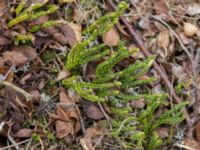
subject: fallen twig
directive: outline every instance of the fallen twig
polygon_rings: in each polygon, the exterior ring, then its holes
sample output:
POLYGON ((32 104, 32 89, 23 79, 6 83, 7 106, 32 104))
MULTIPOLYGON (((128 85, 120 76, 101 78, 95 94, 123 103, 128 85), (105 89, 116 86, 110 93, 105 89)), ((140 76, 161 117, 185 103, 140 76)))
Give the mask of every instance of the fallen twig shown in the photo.
MULTIPOLYGON (((120 19, 127 29, 130 35, 136 43, 137 45, 141 50, 144 53, 145 57, 148 57, 152 55, 150 51, 143 45, 145 45, 142 39, 135 30, 133 26, 122 16, 121 15, 120 19)), ((164 82, 169 90, 170 94, 174 99, 176 103, 180 103, 182 101, 177 95, 173 87, 173 86, 169 80, 167 76, 156 61, 154 61, 153 65, 156 70, 160 76, 161 78, 164 82)), ((184 109, 184 113, 186 118, 187 123, 190 127, 192 124, 192 122, 188 113, 186 109, 184 109)), ((113 10, 115 10, 115 5, 112 0, 107 0, 107 2, 112 9, 113 10)))
POLYGON ((33 96, 24 90, 11 83, 7 81, 0 81, 0 84, 4 84, 2 85, 7 86, 15 90, 25 96, 26 100, 28 101, 32 100, 32 98, 33 96))
POLYGON ((30 139, 29 139, 22 141, 18 143, 13 144, 5 147, 2 147, 1 150, 7 150, 14 147, 24 144, 30 141, 30 139))

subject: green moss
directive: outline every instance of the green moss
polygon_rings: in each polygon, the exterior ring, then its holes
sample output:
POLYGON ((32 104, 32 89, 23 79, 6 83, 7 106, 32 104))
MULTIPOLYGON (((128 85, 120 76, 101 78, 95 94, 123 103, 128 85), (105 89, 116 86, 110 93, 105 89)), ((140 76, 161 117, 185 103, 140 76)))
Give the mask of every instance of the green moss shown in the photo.
POLYGON ((54 52, 50 51, 51 50, 47 50, 42 54, 41 59, 42 59, 44 63, 48 63, 54 60, 55 59, 55 55, 54 52))

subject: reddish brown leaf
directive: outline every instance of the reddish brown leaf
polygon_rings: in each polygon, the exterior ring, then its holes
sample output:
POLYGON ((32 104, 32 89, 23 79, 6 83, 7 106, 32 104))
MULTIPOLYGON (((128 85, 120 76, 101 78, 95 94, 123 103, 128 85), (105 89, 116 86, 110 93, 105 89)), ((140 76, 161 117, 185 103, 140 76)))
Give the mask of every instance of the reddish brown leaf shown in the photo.
POLYGON ((56 133, 58 138, 63 138, 69 135, 69 134, 73 135, 79 131, 80 129, 80 125, 78 113, 76 112, 75 103, 74 103, 72 98, 71 98, 66 94, 64 89, 62 88, 60 92, 60 105, 57 105, 56 112, 59 117, 63 119, 61 120, 66 120, 64 121, 57 120, 56 123, 56 133))
POLYGON ((65 70, 61 70, 63 71, 60 71, 56 79, 58 81, 59 81, 65 78, 70 75, 70 72, 65 70))
POLYGON ((98 120, 104 118, 104 116, 100 109, 99 110, 99 106, 98 108, 94 103, 84 100, 82 100, 83 105, 85 110, 88 117, 93 119, 98 120))
POLYGON ((145 99, 142 99, 138 100, 132 100, 130 104, 131 106, 131 107, 135 108, 139 108, 140 109, 144 108, 145 105, 144 100, 145 99))
POLYGON ((3 53, 3 56, 6 61, 8 61, 17 66, 20 66, 26 64, 28 62, 32 61, 37 55, 36 51, 32 47, 26 46, 16 46, 12 48, 11 51, 7 51, 3 53))
POLYGON ((107 45, 111 47, 113 46, 117 46, 119 42, 120 38, 118 32, 114 30, 116 29, 112 28, 110 30, 102 35, 103 42, 107 45))
POLYGON ((81 41, 81 30, 82 30, 81 26, 74 24, 67 24, 69 25, 60 26, 61 31, 62 31, 65 36, 66 41, 68 42, 71 47, 79 41, 81 41))
POLYGON ((168 128, 160 127, 162 128, 158 128, 156 131, 160 138, 163 138, 161 139, 169 137, 169 129, 168 128))
POLYGON ((33 97, 33 100, 37 102, 40 100, 41 96, 39 91, 37 90, 33 90, 29 92, 33 97))
POLYGON ((167 30, 163 30, 165 31, 160 32, 157 37, 157 43, 160 48, 167 49, 169 45, 170 42, 169 37, 169 31, 167 30))
POLYGON ((0 36, 0 46, 4 46, 9 44, 13 41, 1 35, 0 36))
POLYGON ((7 18, 8 17, 7 12, 8 12, 8 8, 4 1, 2 0, 0 2, 0 17, 4 17, 7 18))
POLYGON ((103 133, 101 129, 99 129, 96 127, 91 127, 87 128, 87 129, 85 133, 84 138, 83 137, 80 141, 81 145, 82 146, 84 150, 89 150, 93 149, 93 142, 97 141, 96 140, 97 137, 98 139, 98 135, 101 135, 103 133))
POLYGON ((33 130, 32 129, 28 129, 24 128, 25 129, 21 129, 15 134, 14 135, 15 137, 24 138, 28 138, 32 136, 33 132, 33 130))
POLYGON ((24 129, 20 129, 16 134, 15 132, 14 137, 23 138, 30 138, 31 137, 33 133, 38 133, 36 134, 40 135, 40 137, 45 137, 45 133, 44 132, 40 130, 35 130, 26 128, 22 128, 24 129))

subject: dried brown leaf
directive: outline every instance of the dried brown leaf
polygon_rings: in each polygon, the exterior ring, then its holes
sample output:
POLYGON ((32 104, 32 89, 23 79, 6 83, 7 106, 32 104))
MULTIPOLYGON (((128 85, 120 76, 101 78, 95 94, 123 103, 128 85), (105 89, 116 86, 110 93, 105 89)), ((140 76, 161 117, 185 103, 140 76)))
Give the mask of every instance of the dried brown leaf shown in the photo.
POLYGON ((94 139, 98 138, 98 136, 102 134, 102 130, 96 127, 91 127, 87 128, 87 129, 85 133, 84 138, 80 139, 81 146, 82 146, 84 150, 92 150, 93 148, 93 142, 97 141, 94 139))
POLYGON ((110 29, 110 30, 102 35, 102 39, 104 43, 108 46, 112 47, 113 46, 117 46, 119 42, 120 38, 118 32, 113 28, 110 29))
POLYGON ((160 48, 167 49, 169 45, 170 41, 169 32, 168 30, 163 30, 165 31, 160 32, 157 37, 157 43, 160 48))
POLYGON ((8 17, 7 12, 8 12, 8 8, 4 1, 2 0, 0 2, 0 17, 4 17, 7 18, 8 17))
POLYGON ((7 38, 2 35, 0 35, 0 46, 4 46, 9 44, 13 41, 12 40, 7 38))
POLYGON ((157 129, 156 128, 156 132, 159 136, 159 137, 163 139, 169 137, 169 129, 167 128, 162 127, 157 129))
POLYGON ((37 102, 40 100, 41 96, 40 92, 37 90, 31 90, 29 93, 33 96, 33 100, 37 102))
POLYGON ((88 117, 93 119, 98 120, 104 118, 104 116, 100 109, 99 110, 99 106, 98 108, 94 103, 84 100, 82 100, 83 105, 85 110, 88 117))
POLYGON ((61 70, 58 74, 57 79, 56 77, 56 81, 59 81, 65 78, 70 75, 70 72, 65 69, 63 70, 61 70))
POLYGON ((69 134, 73 135, 79 131, 80 130, 80 126, 79 117, 75 107, 74 108, 75 104, 74 101, 66 94, 64 89, 62 88, 60 92, 60 105, 57 105, 56 111, 57 115, 65 121, 57 120, 56 123, 56 133, 58 138, 63 138, 69 135, 69 134))
POLYGON ((3 56, 6 61, 8 61, 17 66, 20 66, 26 64, 26 63, 31 61, 36 58, 37 54, 34 48, 33 48, 29 46, 16 46, 12 48, 11 51, 7 51, 3 53, 3 56))
POLYGON ((135 108, 139 108, 140 109, 144 108, 145 105, 144 100, 145 99, 141 99, 137 100, 132 100, 130 104, 131 106, 131 107, 135 108))
POLYGON ((59 26, 61 30, 64 35, 65 39, 71 47, 79 41, 81 41, 82 29, 83 28, 79 25, 70 23, 71 24, 59 26))
POLYGON ((33 132, 33 130, 31 129, 23 128, 25 129, 20 129, 15 135, 14 133, 14 137, 23 138, 30 138, 32 136, 33 132))

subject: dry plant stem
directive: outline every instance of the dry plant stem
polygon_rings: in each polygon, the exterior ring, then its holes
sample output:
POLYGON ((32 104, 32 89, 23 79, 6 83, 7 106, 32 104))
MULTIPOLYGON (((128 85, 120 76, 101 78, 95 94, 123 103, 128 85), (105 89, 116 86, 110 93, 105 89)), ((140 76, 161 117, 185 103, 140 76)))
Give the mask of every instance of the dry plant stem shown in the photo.
POLYGON ((75 107, 79 116, 80 121, 81 129, 83 133, 84 135, 86 131, 84 124, 84 121, 82 117, 78 106, 76 104, 75 107))
POLYGON ((100 108, 101 111, 105 117, 109 125, 111 130, 112 130, 112 126, 110 122, 110 118, 106 112, 105 111, 101 103, 99 101, 98 104, 100 108))
POLYGON ((21 142, 17 143, 16 143, 12 145, 7 146, 0 149, 1 150, 7 150, 12 148, 26 143, 30 141, 30 139, 28 139, 21 142))
POLYGON ((176 143, 173 145, 180 148, 184 148, 186 150, 196 150, 192 148, 182 144, 176 143))
MULTIPOLYGON (((123 17, 120 17, 120 19, 127 29, 129 33, 138 46, 142 51, 144 53, 145 57, 148 57, 152 55, 144 45, 145 45, 143 41, 142 40, 142 39, 134 29, 132 25, 123 17)), ((169 80, 167 76, 156 61, 154 61, 153 65, 156 70, 166 85, 169 90, 170 93, 174 99, 176 103, 180 103, 182 101, 177 95, 173 87, 173 86, 169 80)), ((187 110, 185 109, 184 108, 184 112, 186 119, 188 125, 191 126, 192 124, 190 117, 188 114, 187 110)), ((115 4, 111 1, 113 0, 107 0, 108 3, 113 10, 115 10, 115 4)))
POLYGON ((32 95, 27 92, 24 90, 18 87, 11 83, 6 81, 2 81, 1 83, 0 81, 0 84, 4 84, 2 85, 7 86, 15 90, 25 96, 26 100, 28 101, 32 100, 32 95))

